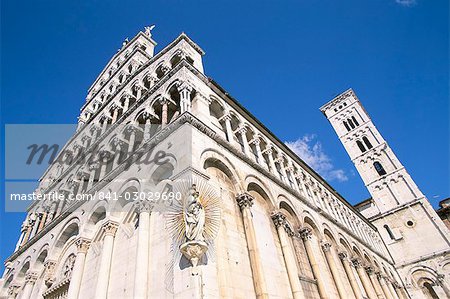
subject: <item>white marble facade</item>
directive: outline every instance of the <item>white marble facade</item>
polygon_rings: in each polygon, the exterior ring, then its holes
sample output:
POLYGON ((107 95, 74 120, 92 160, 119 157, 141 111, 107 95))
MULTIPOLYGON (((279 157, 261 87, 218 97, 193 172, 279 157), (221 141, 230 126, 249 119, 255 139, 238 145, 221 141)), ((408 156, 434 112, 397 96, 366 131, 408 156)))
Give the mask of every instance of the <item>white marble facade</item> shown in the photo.
MULTIPOLYGON (((174 182, 187 178, 205 181, 219 192, 221 214, 219 232, 208 250, 208 256, 196 267, 174 261, 173 240, 167 229, 165 210, 157 209, 142 202, 95 200, 87 202, 35 202, 29 208, 15 251, 5 262, 6 269, 1 280, 0 294, 5 298, 202 298, 423 298, 412 291, 403 269, 398 268, 396 257, 376 221, 370 221, 344 199, 321 177, 292 152, 214 81, 204 75, 202 62, 203 50, 184 34, 154 55, 155 44, 148 29, 123 44, 90 88, 79 118, 78 130, 65 146, 65 152, 90 154, 94 147, 102 149, 97 153, 103 159, 119 147, 131 153, 165 151, 165 161, 162 165, 119 162, 115 159, 108 165, 52 164, 45 173, 37 192, 44 193, 55 191, 68 195, 76 193, 93 194, 97 191, 114 192, 121 195, 137 192, 172 190, 174 182)), ((441 261, 439 273, 449 271, 445 261, 441 261)), ((431 242, 426 252, 434 250, 431 242)))

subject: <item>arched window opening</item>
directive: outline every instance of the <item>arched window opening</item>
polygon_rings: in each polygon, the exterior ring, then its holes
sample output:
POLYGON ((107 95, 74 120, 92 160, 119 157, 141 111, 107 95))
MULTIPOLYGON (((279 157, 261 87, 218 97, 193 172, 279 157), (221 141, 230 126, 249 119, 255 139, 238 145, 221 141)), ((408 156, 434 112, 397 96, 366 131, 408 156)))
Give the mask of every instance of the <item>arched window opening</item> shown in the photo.
POLYGON ((170 61, 172 68, 174 68, 181 60, 181 55, 178 54, 178 55, 173 56, 170 61))
POLYGON ((362 153, 363 153, 367 150, 366 149, 361 141, 357 140, 359 141, 356 141, 357 144, 362 153))
POLYGON ((348 131, 350 131, 350 128, 347 122, 345 120, 343 123, 345 127, 347 130, 348 131))
POLYGON ((377 161, 373 163, 373 165, 375 169, 380 176, 385 175, 386 175, 386 172, 384 168, 380 162, 377 161))
POLYGON ((395 240, 395 237, 392 231, 389 226, 385 224, 383 227, 384 227, 388 234, 391 240, 395 240))
POLYGON ((187 56, 186 59, 189 64, 193 65, 194 63, 194 61, 191 57, 187 56))
POLYGON ((433 285, 431 283, 427 282, 426 281, 423 285, 424 289, 425 287, 425 292, 428 296, 428 298, 437 299, 439 299, 439 297, 433 288, 433 285))
POLYGON ((362 138, 364 142, 368 149, 371 149, 373 146, 372 145, 366 136, 365 136, 362 138))
POLYGON ((359 124, 355 117, 356 116, 352 116, 352 119, 356 126, 359 126, 359 124))
POLYGON ((351 119, 347 119, 348 122, 351 128, 354 129, 355 127, 355 126, 352 120, 351 119))

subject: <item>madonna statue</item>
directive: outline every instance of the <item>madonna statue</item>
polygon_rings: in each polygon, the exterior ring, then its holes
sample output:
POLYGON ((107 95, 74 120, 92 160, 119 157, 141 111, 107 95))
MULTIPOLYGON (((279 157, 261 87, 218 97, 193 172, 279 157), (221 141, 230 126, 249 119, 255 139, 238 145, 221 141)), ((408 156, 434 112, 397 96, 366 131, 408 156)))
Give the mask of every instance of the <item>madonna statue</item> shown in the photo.
POLYGON ((185 233, 187 241, 204 241, 203 233, 205 222, 205 211, 202 205, 199 201, 199 194, 196 189, 196 185, 194 183, 190 189, 184 214, 185 226, 186 230, 185 233))

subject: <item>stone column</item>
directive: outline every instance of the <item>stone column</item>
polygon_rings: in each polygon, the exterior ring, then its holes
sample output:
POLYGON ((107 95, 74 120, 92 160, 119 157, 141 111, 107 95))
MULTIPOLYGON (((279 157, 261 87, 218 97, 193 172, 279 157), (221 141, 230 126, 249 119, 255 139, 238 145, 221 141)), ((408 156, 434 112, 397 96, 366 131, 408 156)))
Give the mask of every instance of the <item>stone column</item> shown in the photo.
POLYGON ((38 277, 38 273, 34 271, 27 271, 26 275, 25 276, 25 285, 20 298, 23 299, 31 299, 31 296, 34 285, 38 277))
MULTIPOLYGON (((82 149, 87 147, 88 142, 90 138, 89 136, 83 136, 81 140, 82 141, 82 145, 81 146, 78 144, 74 145, 74 153, 73 158, 76 159, 79 155, 82 149)), ((96 131, 97 131, 97 129, 94 125, 93 130, 96 131)))
POLYGON ((287 169, 289 177, 292 179, 294 186, 295 190, 298 192, 300 192, 300 188, 297 181, 295 174, 294 165, 293 167, 292 161, 289 160, 287 169))
POLYGON ((152 115, 151 115, 150 111, 146 111, 143 113, 143 117, 145 117, 145 122, 144 126, 143 139, 146 141, 150 139, 151 119, 152 115))
POLYGON ((379 283, 373 268, 369 266, 365 268, 365 269, 368 275, 376 294, 377 298, 382 299, 386 299, 384 295, 380 284, 379 283))
POLYGON ((393 299, 400 299, 393 285, 393 281, 392 283, 391 279, 388 279, 387 281, 387 285, 389 289, 393 299))
POLYGON ((331 272, 333 278, 340 297, 343 299, 347 299, 348 297, 340 276, 340 274, 336 266, 336 264, 335 260, 331 251, 331 245, 332 244, 327 241, 322 241, 321 245, 322 249, 324 252, 325 257, 331 272))
POLYGON ((160 101, 159 101, 162 107, 162 114, 161 121, 162 127, 165 127, 168 123, 168 107, 169 101, 165 98, 161 98, 160 101))
POLYGON ((234 139, 234 135, 232 130, 231 121, 231 115, 229 114, 227 114, 222 117, 222 118, 225 124, 226 132, 228 141, 233 144, 235 144, 234 139))
POLYGON ((283 177, 282 180, 284 183, 288 183, 288 179, 286 171, 284 164, 284 159, 283 155, 279 155, 276 160, 276 162, 278 162, 280 166, 280 170, 283 177))
POLYGON ((102 180, 104 177, 105 176, 108 163, 108 161, 110 154, 108 151, 104 150, 99 153, 100 154, 99 161, 100 167, 100 171, 99 180, 102 180))
POLYGON ((277 175, 277 173, 275 163, 273 157, 273 147, 271 146, 267 149, 266 150, 266 154, 268 155, 270 171, 273 172, 271 173, 277 175))
POLYGON ((377 297, 374 289, 364 269, 360 260, 361 259, 356 258, 352 260, 354 267, 355 267, 360 278, 367 295, 369 299, 377 299, 377 297))
POLYGON ((136 133, 137 128, 132 125, 130 125, 127 129, 130 134, 129 142, 128 151, 131 155, 132 152, 133 154, 135 141, 136 133))
POLYGON ((114 169, 124 160, 123 155, 126 155, 126 153, 122 152, 124 148, 125 144, 126 143, 122 140, 117 138, 115 141, 115 146, 113 164, 112 169, 114 169))
MULTIPOLYGON (((47 225, 55 218, 57 203, 58 202, 54 201, 50 204, 49 209, 49 210, 45 225, 47 225)), ((61 196, 60 194, 59 196, 61 196)))
POLYGON ((186 111, 190 112, 191 108, 191 103, 190 96, 192 89, 192 87, 185 83, 181 83, 178 87, 178 90, 180 94, 180 107, 181 111, 180 112, 182 113, 186 111))
POLYGON ((152 206, 150 205, 150 201, 140 201, 136 203, 136 207, 139 217, 138 235, 137 246, 136 263, 135 270, 134 293, 134 298, 147 298, 148 286, 147 282, 148 282, 149 253, 149 245, 150 223, 150 215, 152 206))
MULTIPOLYGON (((404 287, 400 285, 396 285, 396 289, 398 292, 398 297, 401 299, 409 299, 409 297, 407 293, 406 292, 405 287, 404 287)), ((449 298, 450 296, 450 294, 447 288, 441 284, 441 286, 443 289, 445 293, 449 298)))
POLYGON ((306 187, 304 183, 304 178, 305 176, 301 171, 297 173, 295 177, 297 178, 299 182, 299 186, 301 190, 301 192, 305 198, 308 198, 308 195, 306 191, 306 187))
POLYGON ((16 252, 23 243, 24 243, 24 239, 27 233, 29 225, 28 227, 28 225, 27 218, 23 223, 21 227, 21 234, 15 248, 15 250, 16 252))
POLYGON ((247 128, 246 127, 242 127, 238 129, 238 131, 241 135, 241 137, 244 149, 244 152, 247 156, 250 153, 249 146, 246 134, 247 130, 247 128))
POLYGON ((299 233, 304 242, 306 252, 315 278, 316 278, 319 292, 320 298, 325 299, 329 298, 327 289, 325 285, 323 277, 321 271, 315 256, 314 250, 312 244, 312 230, 307 227, 300 229, 299 233))
POLYGON ((142 86, 138 84, 137 83, 134 87, 134 88, 136 91, 136 98, 139 99, 141 98, 142 92, 142 86))
POLYGON ((70 283, 68 291, 67 299, 78 299, 80 288, 84 270, 86 255, 90 244, 90 240, 80 237, 75 242, 77 249, 77 253, 73 269, 70 283))
POLYGON ((105 115, 102 115, 100 118, 100 119, 102 122, 102 126, 100 135, 104 133, 107 129, 108 121, 109 117, 105 115))
POLYGON ((342 261, 346 274, 352 288, 354 294, 357 299, 359 299, 363 297, 363 296, 360 289, 353 272, 352 269, 351 261, 349 260, 347 252, 343 251, 339 253, 339 257, 342 261))
POLYGON ((90 190, 92 187, 94 183, 95 175, 96 172, 99 167, 99 163, 97 162, 96 162, 89 165, 90 174, 88 184, 87 190, 90 190))
POLYGON ((127 111, 129 107, 129 103, 130 101, 131 95, 127 94, 124 96, 123 111, 125 112, 127 111))
POLYGON ((118 225, 116 222, 111 221, 107 221, 102 228, 104 236, 103 241, 103 245, 99 269, 99 274, 96 287, 95 296, 96 299, 106 299, 107 297, 108 288, 110 275, 112 256, 114 243, 114 238, 117 231, 118 225))
MULTIPOLYGON (((66 190, 62 190, 59 192, 62 192, 65 199, 58 202, 58 204, 55 215, 54 217, 55 217, 59 216, 62 212, 66 204, 66 200, 67 200, 70 193, 70 191, 66 190)), ((75 185, 75 181, 74 183, 73 180, 71 184, 75 185)), ((72 194, 73 192, 73 187, 72 189, 72 194)))
POLYGON ((268 298, 268 295, 266 283, 264 276, 260 257, 256 239, 256 236, 253 224, 252 215, 250 209, 253 204, 254 199, 250 194, 246 193, 241 193, 236 198, 237 202, 241 210, 243 218, 244 229, 246 237, 250 261, 251 268, 253 276, 253 281, 257 298, 265 299, 268 298))
POLYGON ((394 298, 394 296, 392 295, 386 282, 386 277, 382 275, 380 274, 382 273, 377 273, 378 278, 382 289, 385 296, 385 297, 389 299, 394 298))
POLYGON ((39 232, 44 228, 48 214, 49 209, 47 208, 49 207, 44 207, 43 210, 44 210, 40 215, 40 219, 39 226, 37 232, 39 232))
POLYGON ((253 140, 253 142, 255 146, 256 151, 256 155, 258 159, 258 164, 260 165, 264 165, 265 163, 265 161, 262 155, 261 149, 260 146, 260 139, 257 137, 256 136, 253 140))
POLYGON ((111 124, 114 124, 116 122, 119 110, 120 107, 118 105, 114 103, 114 105, 113 103, 111 107, 113 110, 112 119, 111 124))
POLYGON ((277 229, 278 234, 283 255, 292 293, 294 299, 300 299, 304 298, 304 294, 300 283, 299 276, 296 259, 295 258, 294 253, 288 239, 289 237, 294 235, 293 231, 287 222, 285 216, 279 212, 273 215, 272 214, 272 219, 277 229))
POLYGON ((33 238, 36 234, 38 229, 41 217, 41 215, 37 213, 35 213, 34 216, 34 222, 32 226, 31 235, 30 233, 29 239, 33 238))

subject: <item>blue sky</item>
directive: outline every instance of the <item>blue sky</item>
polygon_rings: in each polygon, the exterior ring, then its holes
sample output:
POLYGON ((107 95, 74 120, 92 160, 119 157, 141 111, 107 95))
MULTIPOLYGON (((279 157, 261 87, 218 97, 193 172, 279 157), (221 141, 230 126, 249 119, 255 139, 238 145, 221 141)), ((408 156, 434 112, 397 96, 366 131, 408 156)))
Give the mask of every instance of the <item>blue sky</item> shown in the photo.
MULTIPOLYGON (((330 179, 330 183, 353 204, 370 196, 330 125, 319 110, 320 106, 351 86, 354 89, 378 128, 422 190, 436 208, 438 200, 449 196, 449 40, 448 1, 403 0, 333 1, 169 1, 47 1, 21 1, 3 0, 1 4, 1 89, 2 125, 6 123, 74 123, 90 85, 126 37, 132 37, 146 25, 156 23, 153 35, 159 50, 184 31, 206 51, 204 59, 205 71, 246 107, 282 140, 302 142, 310 163, 330 179)), ((5 213, 1 207, 1 245, 0 260, 11 254, 18 236, 23 214, 5 213)))

